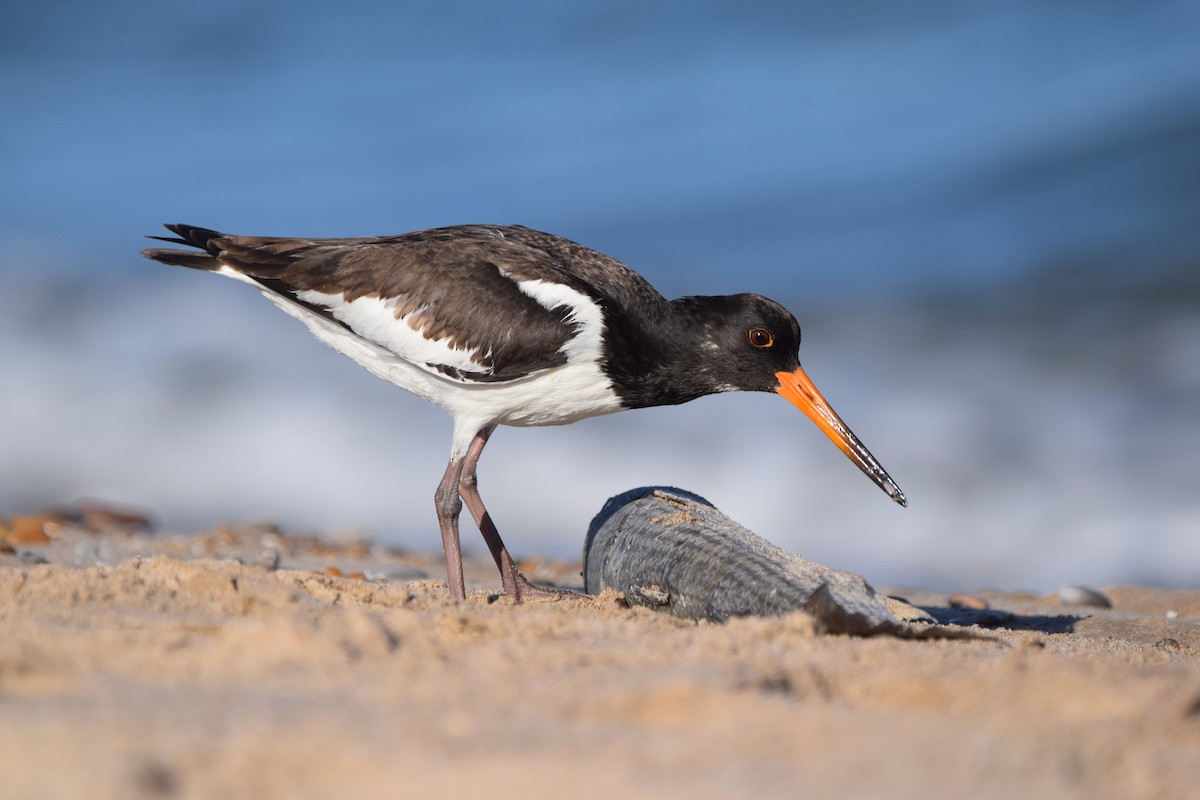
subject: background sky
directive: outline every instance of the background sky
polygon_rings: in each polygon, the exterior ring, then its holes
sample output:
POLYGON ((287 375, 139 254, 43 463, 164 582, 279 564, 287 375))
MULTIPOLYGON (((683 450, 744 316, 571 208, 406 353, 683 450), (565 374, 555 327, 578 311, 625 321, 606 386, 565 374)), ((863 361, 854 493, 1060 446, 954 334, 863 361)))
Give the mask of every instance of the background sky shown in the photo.
POLYGON ((438 547, 431 497, 448 453, 449 419, 329 351, 244 285, 144 261, 136 253, 161 222, 187 222, 236 233, 321 236, 384 234, 466 222, 518 223, 558 233, 621 258, 670 296, 756 291, 789 305, 805 330, 801 358, 814 381, 910 496, 911 509, 896 508, 792 408, 774 396, 725 396, 550 429, 499 431, 480 468, 483 493, 514 552, 576 556, 588 522, 609 495, 646 483, 690 488, 777 544, 884 584, 1053 586, 1127 581, 1196 586, 1200 571, 1200 139, 1200 9, 1194 2, 1110 3, 552 3, 216 2, 188 8, 136 1, 31 3, 6 10, 0 47, 0 516, 90 496, 142 506, 173 529, 260 518, 323 533, 358 532, 420 550, 438 547))

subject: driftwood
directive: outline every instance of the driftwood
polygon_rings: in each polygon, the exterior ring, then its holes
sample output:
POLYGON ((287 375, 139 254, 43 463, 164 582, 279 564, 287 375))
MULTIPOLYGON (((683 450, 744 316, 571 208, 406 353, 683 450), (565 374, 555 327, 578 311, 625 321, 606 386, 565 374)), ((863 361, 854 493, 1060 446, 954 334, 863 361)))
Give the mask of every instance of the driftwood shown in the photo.
POLYGON ((828 632, 864 635, 884 633, 909 638, 976 638, 967 631, 933 625, 912 625, 912 621, 933 622, 932 618, 913 607, 879 594, 859 575, 838 571, 790 554, 722 514, 705 499, 685 491, 664 487, 642 487, 612 497, 591 523, 584 549, 585 591, 594 595, 610 587, 624 594, 627 603, 654 608, 683 618, 721 622, 740 616, 779 616, 800 610, 810 613, 828 632))

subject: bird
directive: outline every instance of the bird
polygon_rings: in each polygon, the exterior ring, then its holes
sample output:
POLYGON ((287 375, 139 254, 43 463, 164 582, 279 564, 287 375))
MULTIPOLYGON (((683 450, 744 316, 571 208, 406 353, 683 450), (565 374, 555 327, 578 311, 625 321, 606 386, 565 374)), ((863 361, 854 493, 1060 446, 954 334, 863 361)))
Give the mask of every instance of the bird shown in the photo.
POLYGON ((388 236, 348 238, 291 238, 233 235, 184 224, 167 224, 172 236, 146 237, 192 249, 151 247, 141 254, 157 262, 211 272, 250 284, 285 312, 303 323, 316 338, 381 378, 446 410, 454 421, 449 462, 434 494, 450 595, 457 601, 466 600, 458 521, 464 504, 479 528, 500 573, 504 595, 518 603, 531 598, 559 596, 559 590, 537 586, 522 576, 480 496, 477 475, 479 457, 497 427, 558 425, 625 410, 684 403, 711 394, 734 391, 776 392, 804 412, 858 467, 899 505, 908 506, 904 493, 836 413, 808 377, 799 361, 800 328, 794 316, 778 303, 757 294, 664 298, 644 277, 614 258, 559 236, 516 225, 457 225, 388 236))

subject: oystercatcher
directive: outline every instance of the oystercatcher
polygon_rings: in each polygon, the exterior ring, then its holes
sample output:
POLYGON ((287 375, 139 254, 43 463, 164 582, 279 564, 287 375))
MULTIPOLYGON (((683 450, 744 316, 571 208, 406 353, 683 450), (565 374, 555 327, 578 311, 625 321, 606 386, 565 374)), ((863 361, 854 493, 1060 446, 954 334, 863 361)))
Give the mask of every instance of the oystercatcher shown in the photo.
POLYGON ((464 225, 383 237, 306 239, 230 235, 188 225, 165 225, 176 237, 149 237, 198 249, 146 249, 142 255, 159 262, 218 273, 251 284, 284 311, 303 322, 318 339, 384 379, 447 410, 454 420, 450 462, 434 495, 451 596, 465 599, 457 518, 464 502, 480 529, 501 574, 505 593, 516 601, 548 592, 527 582, 516 567, 480 497, 476 482, 476 464, 496 426, 556 425, 628 409, 683 403, 711 393, 734 391, 778 392, 808 415, 853 462, 901 506, 908 504, 901 490, 827 403, 801 368, 798 358, 800 330, 795 318, 779 304, 755 294, 665 299, 644 278, 613 258, 560 237, 519 226, 464 225))

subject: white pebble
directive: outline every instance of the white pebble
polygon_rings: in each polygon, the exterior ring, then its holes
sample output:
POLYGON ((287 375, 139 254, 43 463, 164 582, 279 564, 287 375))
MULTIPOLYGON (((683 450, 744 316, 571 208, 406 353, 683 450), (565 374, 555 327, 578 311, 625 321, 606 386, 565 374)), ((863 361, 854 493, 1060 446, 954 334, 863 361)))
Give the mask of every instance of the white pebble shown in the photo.
POLYGON ((1112 602, 1107 596, 1095 590, 1082 586, 1064 586, 1058 590, 1057 594, 1061 602, 1066 605, 1076 605, 1108 608, 1112 608, 1112 602))

